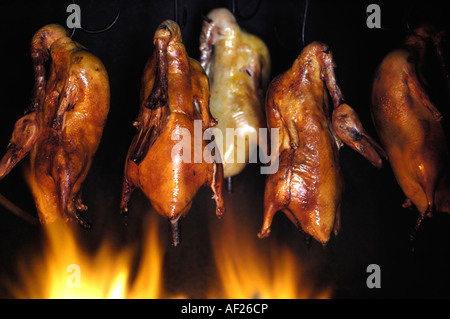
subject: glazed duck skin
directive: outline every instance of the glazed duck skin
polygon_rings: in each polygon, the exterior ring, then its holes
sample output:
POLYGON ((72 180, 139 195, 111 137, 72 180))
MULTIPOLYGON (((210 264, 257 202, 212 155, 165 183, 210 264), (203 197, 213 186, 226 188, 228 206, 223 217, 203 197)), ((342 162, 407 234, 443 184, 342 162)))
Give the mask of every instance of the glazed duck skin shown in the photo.
POLYGON ((229 10, 220 8, 212 10, 205 19, 200 39, 201 64, 209 77, 211 89, 211 96, 210 107, 212 115, 218 120, 217 128, 221 130, 224 138, 224 145, 220 144, 218 148, 222 150, 222 156, 225 178, 239 174, 247 165, 251 153, 256 152, 258 129, 265 127, 264 102, 263 92, 267 86, 270 74, 270 57, 268 49, 262 40, 253 35, 241 30, 235 18, 229 10), (237 143, 234 138, 226 138, 226 128, 233 128, 239 140, 248 136, 246 143, 237 143))
MULTIPOLYGON (((208 79, 201 65, 187 55, 181 37, 179 26, 174 21, 166 20, 158 28, 154 36, 155 52, 145 67, 142 83, 140 112, 135 125, 139 131, 132 142, 126 159, 121 206, 121 212, 128 212, 127 204, 134 189, 139 188, 143 191, 157 212, 170 220, 172 235, 172 243, 176 246, 180 241, 178 222, 180 217, 186 215, 198 190, 204 185, 211 187, 216 203, 216 214, 220 217, 224 211, 222 195, 223 168, 221 162, 205 158, 198 164, 191 158, 190 162, 183 160, 182 151, 174 151, 180 142, 175 137, 185 130, 191 133, 190 149, 194 151, 194 120, 202 121, 202 131, 215 126, 216 122, 209 112, 209 90, 208 79)), ((202 141, 202 151, 206 145, 206 141, 202 141)))
POLYGON ((90 168, 92 160, 99 144, 109 109, 109 100, 110 96, 108 75, 101 61, 67 36, 67 31, 59 25, 47 25, 36 32, 32 40, 31 50, 35 73, 33 104, 28 113, 17 121, 6 153, 0 163, 0 179, 5 177, 18 162, 29 153, 30 157, 30 169, 27 176, 36 205, 40 221, 44 224, 60 218, 66 222, 74 219, 84 227, 89 228, 89 224, 81 217, 80 212, 88 209, 82 202, 81 188, 90 168), (51 64, 47 80, 44 62, 50 58, 51 64))
POLYGON ((434 211, 450 212, 450 196, 447 173, 448 158, 446 140, 441 121, 442 115, 431 100, 425 88, 422 67, 425 50, 436 49, 439 55, 439 45, 441 34, 429 27, 419 27, 406 39, 407 49, 398 49, 391 52, 383 59, 376 72, 373 83, 371 112, 375 127, 385 150, 388 154, 391 167, 400 186, 407 198, 404 206, 414 205, 419 211, 421 216, 418 221, 418 226, 424 216, 431 216, 434 211), (427 44, 428 40, 433 43, 431 48, 427 44))
POLYGON ((354 110, 345 103, 341 92, 335 81, 333 56, 326 45, 315 42, 305 47, 290 69, 273 80, 269 86, 266 98, 266 111, 269 129, 279 128, 279 168, 277 172, 267 177, 264 198, 265 213, 263 226, 258 236, 262 238, 269 235, 273 217, 277 211, 283 211, 286 215, 298 228, 321 243, 328 242, 332 230, 336 235, 340 228, 340 205, 344 184, 339 162, 339 148, 345 143, 357 151, 377 167, 381 167, 382 161, 380 155, 384 156, 383 150, 367 135, 354 110), (329 95, 331 97, 334 108, 332 115, 329 105, 329 95))

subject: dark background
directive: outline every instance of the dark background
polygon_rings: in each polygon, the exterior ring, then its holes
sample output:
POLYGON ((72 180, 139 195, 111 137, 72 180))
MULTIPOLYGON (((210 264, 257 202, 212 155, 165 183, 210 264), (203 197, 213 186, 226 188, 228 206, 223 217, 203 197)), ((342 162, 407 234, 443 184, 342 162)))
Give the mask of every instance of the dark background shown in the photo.
MULTIPOLYGON (((270 238, 260 241, 261 246, 273 241, 290 246, 307 266, 308 271, 321 283, 334 285, 334 298, 450 298, 450 217, 439 213, 432 219, 425 221, 415 241, 413 254, 409 235, 418 213, 401 208, 404 197, 393 176, 388 163, 379 171, 350 148, 342 148, 341 162, 346 182, 346 190, 342 204, 342 232, 324 247, 314 241, 308 249, 302 236, 281 212, 275 217, 270 238), (381 268, 381 289, 368 289, 366 285, 366 266, 377 263, 381 268)), ((102 60, 109 74, 111 90, 111 107, 103 138, 84 186, 84 199, 89 208, 88 218, 94 225, 90 232, 79 231, 80 240, 92 251, 106 237, 117 245, 140 245, 141 222, 149 214, 155 214, 144 196, 138 192, 132 197, 129 216, 126 222, 119 212, 124 159, 135 130, 131 124, 138 114, 140 81, 144 66, 153 49, 153 33, 163 19, 174 19, 174 5, 172 1, 152 0, 148 1, 75 1, 81 8, 81 24, 85 29, 96 30, 109 25, 120 10, 118 22, 108 31, 96 35, 76 29, 73 39, 83 44, 102 60)), ((317 40, 327 43, 332 49, 335 59, 337 80, 347 101, 359 114, 362 122, 371 135, 375 135, 369 112, 371 83, 375 69, 386 53, 399 45, 409 26, 413 27, 421 22, 432 22, 447 28, 448 20, 443 1, 316 1, 310 0, 305 31, 305 43, 317 40), (366 25, 366 7, 373 2, 381 6, 381 29, 369 29, 366 25)), ((66 25, 68 1, 35 1, 31 3, 13 2, 0 4, 2 36, 2 115, 0 119, 0 145, 7 145, 15 121, 30 104, 34 76, 29 52, 32 35, 42 26, 52 23, 66 25)), ((182 245, 176 248, 168 247, 165 255, 166 286, 169 291, 194 291, 190 296, 202 298, 209 276, 215 276, 210 248, 210 224, 216 223, 210 189, 202 189, 194 201, 193 207, 182 223, 182 245)), ((269 47, 272 59, 272 78, 288 69, 302 48, 301 31, 303 20, 304 1, 263 0, 255 14, 248 19, 238 18, 238 22, 244 29, 261 37, 269 47)), ((41 227, 30 225, 0 206, 0 298, 13 297, 2 284, 4 278, 16 278, 14 263, 18 257, 26 261, 28 252, 40 250, 42 239, 41 227)), ((240 218, 247 221, 248 231, 256 236, 263 219, 263 196, 265 176, 259 174, 259 165, 253 164, 233 180, 233 194, 227 197, 227 204, 240 209, 240 218)), ((184 4, 187 10, 187 20, 182 36, 189 55, 198 60, 199 37, 202 21, 201 15, 217 7, 232 8, 232 1, 179 1, 180 15, 184 4)), ((19 164, 0 184, 0 193, 29 213, 35 215, 34 203, 22 175, 23 164, 19 164)), ((258 1, 236 1, 242 16, 250 14, 258 1)), ((161 228, 162 238, 167 246, 166 228, 161 228)), ((163 227, 167 227, 163 218, 158 218, 163 227)))

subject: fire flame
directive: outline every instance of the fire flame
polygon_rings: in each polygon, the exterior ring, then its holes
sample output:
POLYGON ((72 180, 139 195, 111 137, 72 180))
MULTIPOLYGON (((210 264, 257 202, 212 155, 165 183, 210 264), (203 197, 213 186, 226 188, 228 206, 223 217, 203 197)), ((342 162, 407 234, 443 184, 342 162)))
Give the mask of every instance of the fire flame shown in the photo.
POLYGON ((218 271, 220 275, 222 290, 222 295, 213 292, 210 297, 221 298, 248 299, 252 298, 271 299, 326 299, 331 298, 331 289, 327 287, 314 293, 308 281, 302 277, 304 268, 292 250, 278 243, 273 242, 265 243, 269 239, 259 240, 256 235, 248 230, 249 226, 244 217, 237 221, 234 212, 228 209, 227 214, 213 232, 213 250, 218 271))
MULTIPOLYGON (((24 285, 12 287, 11 291, 15 297, 25 299, 74 299, 78 298, 89 299, 124 298, 135 299, 184 298, 188 296, 170 296, 165 292, 163 280, 164 270, 164 251, 158 232, 158 222, 154 219, 150 219, 146 231, 145 240, 135 275, 131 273, 134 258, 139 254, 134 248, 127 247, 118 251, 105 241, 94 254, 85 253, 71 227, 58 223, 53 223, 45 227, 46 244, 42 255, 35 258, 26 257, 26 261, 20 260, 19 275, 24 285)), ((302 267, 298 259, 290 249, 272 244, 268 250, 260 248, 268 241, 259 239, 241 224, 237 223, 231 211, 227 211, 227 215, 221 221, 217 221, 217 229, 213 231, 212 244, 214 257, 219 278, 208 284, 211 289, 206 298, 232 298, 245 299, 254 298, 271 299, 330 298, 330 288, 315 294, 302 278, 302 267)))
POLYGON ((133 257, 137 254, 131 247, 118 251, 105 241, 94 255, 86 253, 79 244, 72 228, 59 222, 55 222, 45 226, 46 244, 43 255, 34 260, 20 264, 19 272, 24 284, 20 288, 12 287, 13 293, 17 298, 38 299, 122 299, 126 298, 135 299, 144 299, 165 298, 164 293, 161 289, 163 250, 160 244, 158 230, 155 222, 149 222, 145 248, 145 256, 140 263, 136 277, 131 282, 133 257))

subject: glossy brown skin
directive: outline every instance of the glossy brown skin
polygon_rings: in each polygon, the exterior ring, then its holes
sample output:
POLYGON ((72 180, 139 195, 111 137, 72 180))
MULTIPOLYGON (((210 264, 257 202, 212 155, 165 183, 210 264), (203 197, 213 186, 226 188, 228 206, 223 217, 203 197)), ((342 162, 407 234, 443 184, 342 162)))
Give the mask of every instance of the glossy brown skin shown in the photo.
POLYGON ((414 205, 420 213, 417 228, 424 216, 431 216, 434 211, 445 212, 450 212, 450 190, 448 180, 448 150, 441 121, 442 115, 429 97, 425 88, 427 82, 423 75, 423 60, 426 50, 437 50, 438 57, 442 58, 439 46, 440 38, 442 34, 429 27, 419 27, 406 40, 407 49, 400 49, 390 52, 383 60, 376 71, 372 91, 372 105, 371 110, 374 124, 383 146, 388 154, 390 163, 395 176, 406 197, 404 207, 414 205), (433 45, 427 47, 428 40, 433 45))
MULTIPOLYGON (((209 12, 204 22, 200 38, 201 64, 206 71, 210 81, 211 91, 210 109, 212 114, 218 121, 217 128, 221 130, 225 140, 223 147, 222 157, 224 168, 224 177, 227 178, 239 174, 246 166, 252 153, 256 151, 259 128, 267 127, 264 112, 264 92, 268 84, 270 73, 270 57, 268 49, 262 40, 256 36, 248 33, 241 29, 232 13, 228 9, 218 8, 209 12), (243 139, 247 137, 247 143, 237 143, 234 138, 226 138, 226 128, 233 128, 237 136, 243 139), (242 160, 238 159, 238 154, 242 155, 242 160)), ((265 145, 259 145, 265 149, 265 145)))
MULTIPOLYGON (((138 129, 138 133, 132 142, 126 160, 121 206, 122 213, 128 211, 127 205, 134 188, 141 188, 157 212, 170 220, 172 234, 172 244, 176 246, 180 243, 178 224, 179 218, 187 214, 190 208, 194 197, 203 184, 212 188, 216 205, 216 214, 220 217, 223 212, 222 186, 223 172, 222 164, 211 159, 203 158, 200 163, 194 163, 194 155, 189 163, 182 160, 182 150, 172 156, 172 152, 180 141, 171 137, 182 129, 189 131, 192 137, 186 141, 191 144, 191 149, 194 153, 194 119, 202 122, 202 134, 206 129, 214 127, 216 122, 209 112, 209 88, 207 76, 199 63, 188 56, 182 41, 179 27, 175 22, 168 20, 160 24, 154 36, 155 52, 146 65, 142 81, 140 113, 135 125, 138 129)), ((203 141, 201 151, 205 148, 207 141, 203 141)))
POLYGON ((382 162, 379 154, 384 156, 384 152, 365 132, 354 110, 343 102, 343 97, 335 79, 332 54, 326 45, 315 42, 305 47, 290 69, 272 81, 267 92, 266 103, 266 112, 270 129, 279 128, 279 170, 267 178, 264 199, 265 208, 264 223, 258 236, 261 238, 270 235, 270 227, 274 214, 281 210, 301 230, 321 243, 327 243, 333 229, 336 235, 340 228, 340 206, 344 184, 339 162, 339 148, 345 143, 363 155, 375 166, 380 167, 382 162), (332 117, 328 99, 328 92, 331 97, 334 108, 332 117))
POLYGON ((31 50, 35 72, 35 80, 33 104, 28 113, 17 121, 6 153, 0 163, 0 179, 5 177, 18 162, 29 153, 30 157, 30 170, 27 175, 37 209, 39 218, 42 223, 48 223, 60 218, 66 222, 74 219, 84 227, 89 228, 89 224, 81 217, 80 212, 87 210, 81 199, 81 189, 100 141, 108 112, 110 95, 108 75, 101 61, 67 36, 67 31, 59 25, 47 25, 36 32, 32 40, 31 50), (51 61, 49 75, 47 80, 44 63, 47 59, 51 61))

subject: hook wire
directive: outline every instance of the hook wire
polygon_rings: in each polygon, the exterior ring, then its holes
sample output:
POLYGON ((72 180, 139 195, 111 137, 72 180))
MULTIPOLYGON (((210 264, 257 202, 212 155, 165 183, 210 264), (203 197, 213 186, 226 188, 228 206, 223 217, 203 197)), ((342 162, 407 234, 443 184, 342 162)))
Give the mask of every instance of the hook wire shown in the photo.
POLYGON ((305 33, 307 16, 309 4, 309 0, 305 0, 305 4, 303 14, 303 18, 301 30, 301 34, 298 38, 297 43, 295 47, 291 45, 286 44, 279 34, 277 26, 275 24, 274 30, 275 36, 278 41, 285 49, 298 50, 298 45, 299 47, 302 43, 303 48, 306 45, 305 40, 305 33))
POLYGON ((187 16, 187 12, 186 5, 183 6, 182 16, 182 20, 180 23, 179 18, 179 13, 178 4, 178 0, 174 0, 174 18, 175 22, 179 25, 180 29, 184 29, 185 25, 186 27, 187 16))
MULTIPOLYGON (((80 24, 80 29, 87 33, 91 34, 95 34, 100 33, 107 31, 113 27, 115 25, 119 18, 120 14, 120 9, 117 14, 112 23, 108 26, 102 29, 96 30, 90 30, 85 28, 81 25, 80 24)), ((70 38, 74 38, 73 37, 77 28, 73 28, 71 33, 70 38)), ((71 2, 76 5, 75 1, 73 0, 71 2)), ((80 18, 81 20, 81 17, 80 18)))
POLYGON ((306 0, 305 5, 303 18, 302 29, 302 40, 303 48, 305 45, 305 31, 306 21, 308 9, 309 4, 309 0, 306 0))
POLYGON ((82 25, 81 28, 82 30, 87 33, 93 34, 97 33, 101 33, 107 31, 113 27, 116 23, 118 20, 120 15, 120 11, 119 11, 116 16, 113 22, 108 26, 102 29, 96 30, 91 30, 85 29, 82 25))
POLYGON ((76 29, 75 26, 72 30, 70 37, 70 38, 74 38, 73 37, 75 33, 76 29))

